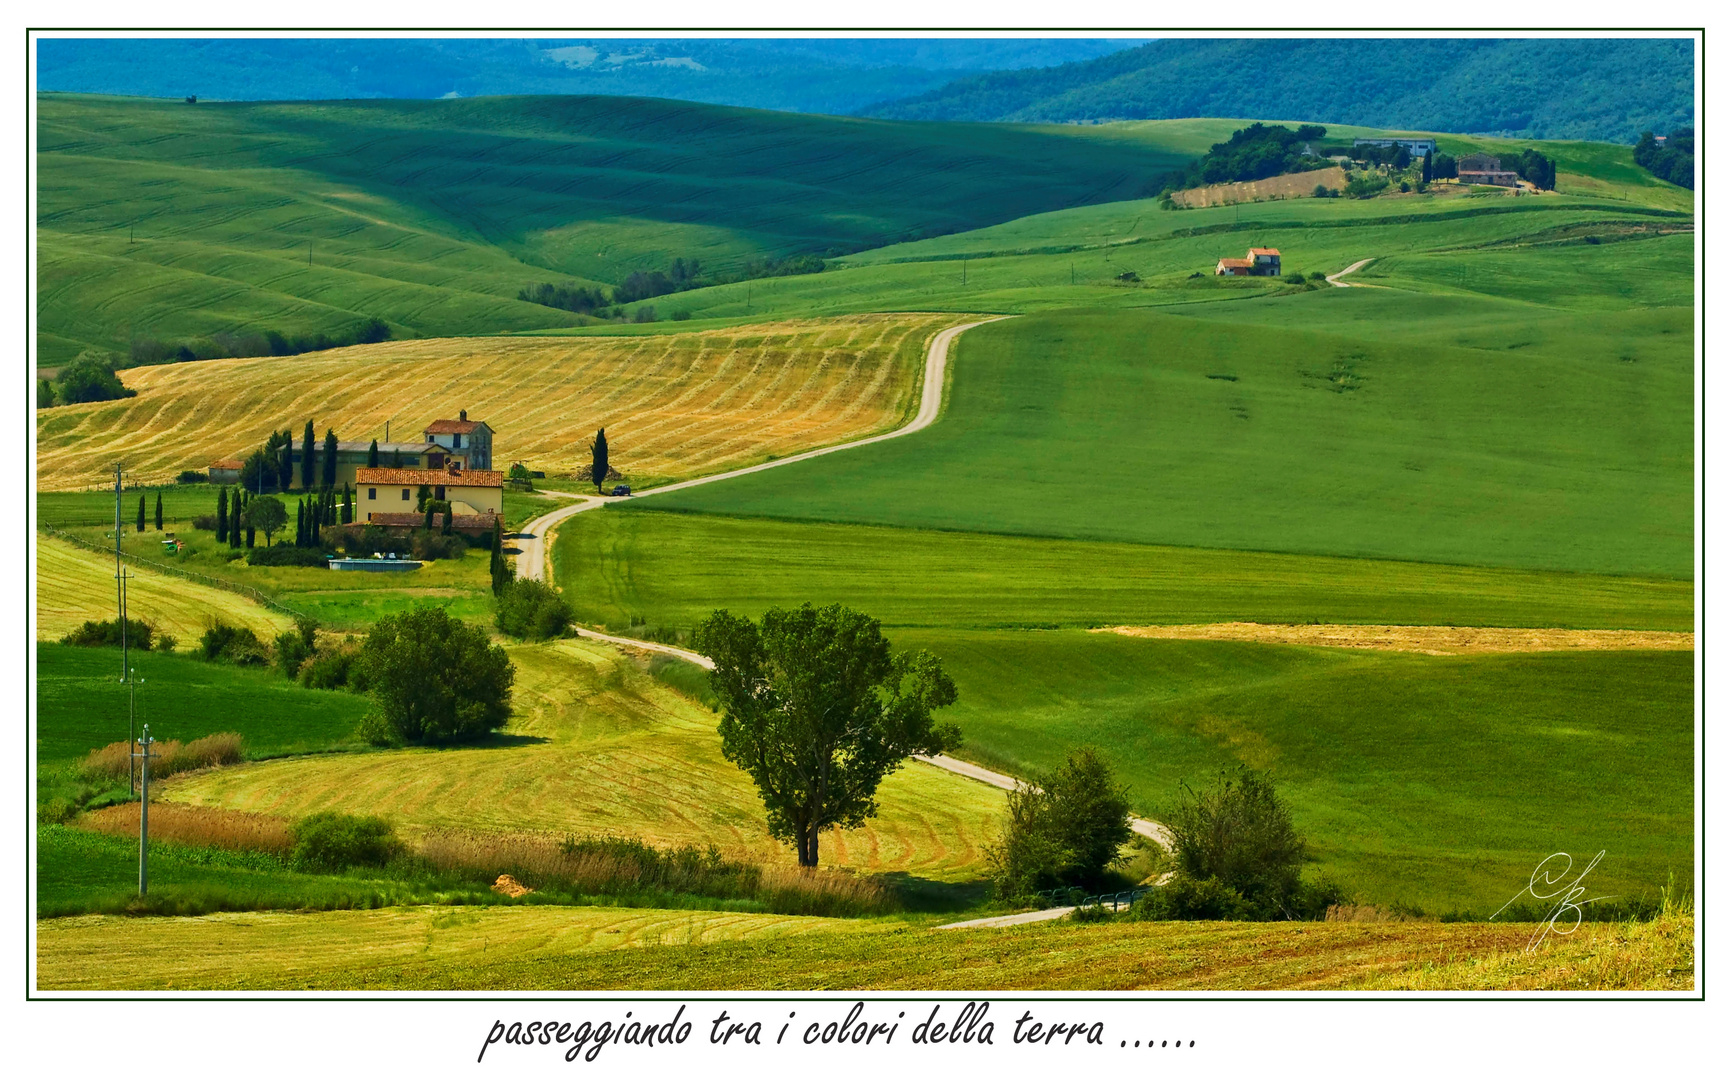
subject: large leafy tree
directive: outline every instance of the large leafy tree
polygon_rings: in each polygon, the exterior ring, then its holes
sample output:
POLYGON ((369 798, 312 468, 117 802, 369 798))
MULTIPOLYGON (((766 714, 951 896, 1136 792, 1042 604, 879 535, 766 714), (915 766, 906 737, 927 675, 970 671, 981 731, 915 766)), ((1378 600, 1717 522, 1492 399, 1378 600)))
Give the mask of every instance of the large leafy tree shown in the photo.
POLYGON ((287 523, 287 512, 281 501, 274 496, 263 496, 249 501, 241 516, 249 530, 255 530, 265 533, 268 547, 276 531, 281 530, 287 523))
POLYGON ((1196 880, 1216 879, 1239 893, 1260 918, 1275 918, 1285 911, 1298 890, 1306 848, 1268 774, 1242 765, 1235 770, 1222 770, 1211 784, 1199 790, 1183 785, 1179 805, 1163 817, 1172 835, 1173 852, 1180 869, 1196 880))
POLYGON ((759 623, 718 610, 698 627, 695 644, 716 663, 710 682, 720 702, 723 754, 751 775, 767 810, 770 834, 795 846, 801 867, 817 866, 820 831, 833 826, 855 829, 877 813, 876 792, 883 779, 913 754, 936 754, 961 744, 956 726, 935 724, 932 712, 956 701, 956 690, 937 657, 927 652, 893 653, 876 620, 838 604, 818 609, 808 604, 794 611, 770 609, 759 623))
POLYGON ((366 721, 365 732, 373 742, 447 743, 477 740, 503 727, 510 718, 514 668, 503 648, 491 644, 487 632, 451 617, 443 608, 427 606, 378 620, 364 641, 359 660, 376 707, 366 721))

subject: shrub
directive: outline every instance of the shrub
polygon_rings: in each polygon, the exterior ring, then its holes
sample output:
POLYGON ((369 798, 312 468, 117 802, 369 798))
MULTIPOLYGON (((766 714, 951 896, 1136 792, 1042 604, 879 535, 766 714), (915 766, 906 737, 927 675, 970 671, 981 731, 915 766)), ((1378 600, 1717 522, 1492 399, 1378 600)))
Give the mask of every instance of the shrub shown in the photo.
POLYGON ((291 859, 297 867, 314 871, 337 872, 358 866, 382 867, 403 852, 403 845, 395 837, 393 827, 382 818, 321 811, 303 818, 292 828, 293 844, 291 859))
POLYGON ((503 587, 496 604, 496 624, 501 631, 524 640, 539 641, 561 636, 569 626, 573 616, 570 606, 559 593, 542 581, 531 579, 515 579, 503 587))
POLYGON ((441 559, 460 559, 468 549, 468 544, 463 536, 454 533, 444 534, 422 530, 414 533, 410 539, 410 553, 416 560, 431 561, 441 559))
POLYGON ((1315 187, 1312 194, 1316 198, 1326 198, 1330 196, 1330 190, 1326 185, 1318 183, 1315 187))
POLYGON ((1306 281, 1303 274, 1299 272, 1292 272, 1285 275, 1283 279, 1287 284, 1302 284, 1306 281))
POLYGON ((359 650, 349 644, 335 647, 321 648, 303 661, 298 670, 298 681, 305 687, 316 689, 332 690, 346 687, 358 692, 365 688, 356 684, 355 662, 359 650))
POLYGON ((1266 774, 1241 765, 1237 771, 1222 770, 1215 782, 1199 792, 1184 785, 1178 807, 1164 819, 1172 833, 1174 857, 1182 871, 1197 880, 1215 878, 1241 895, 1257 918, 1272 918, 1288 913, 1298 891, 1305 844, 1294 828, 1289 812, 1266 774))
POLYGON ((1129 910, 1132 919, 1157 921, 1180 920, 1238 921, 1254 917, 1252 906, 1234 889, 1215 878, 1199 879, 1179 871, 1161 885, 1138 899, 1129 910))
POLYGON ((311 619, 297 619, 297 629, 283 631, 275 638, 274 646, 276 667, 285 678, 295 679, 305 661, 313 655, 315 646, 313 641, 317 626, 311 619))
POLYGON ((1080 923, 1098 923, 1112 921, 1114 917, 1113 913, 1109 911, 1100 903, 1076 907, 1068 916, 1069 921, 1080 923))
POLYGON ((215 532, 217 527, 217 517, 213 514, 196 515, 191 522, 193 529, 215 532))
POLYGON ((1002 899, 1017 899, 1057 885, 1098 885, 1108 868, 1122 861, 1120 848, 1133 837, 1128 824, 1129 805, 1125 792, 1093 747, 1075 749, 1057 771, 1036 777, 1036 786, 1025 786, 1009 794, 1009 821, 999 842, 987 849, 996 891, 1002 899))
POLYGON ((1308 280, 1313 281, 1323 281, 1326 279, 1326 275, 1320 271, 1313 271, 1308 276, 1308 280))
POLYGON ((207 472, 195 470, 185 470, 178 474, 175 482, 182 485, 208 483, 210 479, 207 472))
POLYGON ((453 618, 442 608, 425 606, 379 620, 365 638, 358 667, 377 706, 363 724, 363 735, 374 743, 444 743, 478 739, 504 726, 510 717, 514 669, 503 648, 491 644, 485 632, 453 618))
POLYGON ((673 321, 687 321, 692 318, 692 314, 689 310, 681 309, 674 312, 671 317, 673 321))
POLYGON ((652 323, 656 321, 656 313, 654 307, 649 305, 645 305, 637 308, 633 311, 632 320, 635 323, 652 323))
POLYGON ((178 645, 178 640, 172 635, 166 633, 162 633, 157 636, 154 647, 157 651, 164 652, 171 652, 175 651, 178 645))
MULTIPOLYGON (((244 759, 244 743, 241 736, 235 733, 218 733, 183 744, 177 740, 159 740, 152 743, 151 777, 165 777, 190 770, 238 763, 244 759)), ((78 768, 80 775, 89 780, 113 780, 128 777, 135 766, 131 757, 138 749, 139 743, 122 741, 91 751, 78 768)))
POLYGON ((269 661, 268 650, 251 629, 231 627, 217 621, 201 635, 199 648, 200 656, 207 661, 224 659, 241 666, 262 666, 269 661))
POLYGON ((286 544, 264 548, 254 548, 247 552, 246 560, 249 565, 268 567, 316 567, 327 568, 330 554, 318 548, 295 547, 286 544))
POLYGON ((85 350, 70 364, 60 370, 53 394, 58 405, 114 400, 135 396, 136 392, 124 386, 115 373, 116 360, 109 354, 96 350, 85 350))
MULTIPOLYGON (((122 627, 118 620, 87 621, 80 627, 61 638, 61 644, 90 647, 119 647, 122 643, 122 627)), ((151 648, 154 628, 142 621, 128 618, 125 622, 125 635, 127 644, 131 647, 147 651, 151 648)))

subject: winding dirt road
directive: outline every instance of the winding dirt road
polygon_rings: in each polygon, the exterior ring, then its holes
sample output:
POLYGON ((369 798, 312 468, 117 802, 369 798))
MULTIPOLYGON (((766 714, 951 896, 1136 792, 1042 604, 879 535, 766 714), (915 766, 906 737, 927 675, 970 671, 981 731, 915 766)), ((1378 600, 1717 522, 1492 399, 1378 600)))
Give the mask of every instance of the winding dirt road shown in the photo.
MULTIPOLYGON (((941 411, 948 355, 954 340, 965 330, 1008 316, 962 324, 937 334, 928 349, 919 410, 910 422, 894 431, 755 465, 653 489, 636 496, 590 496, 547 490, 546 494, 583 500, 532 520, 518 534, 517 576, 540 580, 547 567, 547 540, 557 525, 577 514, 628 498, 642 498, 716 482, 909 435, 932 425, 941 411)), ((709 658, 691 650, 578 628, 577 635, 627 648, 676 657, 711 671, 715 666, 709 658)), ((1020 782, 1016 779, 946 755, 916 756, 917 761, 1006 790, 1014 790, 1020 782)), ((1170 849, 1170 835, 1161 824, 1132 816, 1131 827, 1138 834, 1170 849)), ((1016 921, 1030 921, 1021 916, 1011 916, 1016 921)))
POLYGON ((1347 288, 1358 287, 1362 288, 1366 287, 1377 288, 1383 286, 1377 286, 1351 282, 1344 282, 1338 279, 1346 275, 1354 273, 1372 262, 1375 258, 1366 258, 1359 261, 1332 275, 1325 275, 1325 280, 1335 287, 1347 288))

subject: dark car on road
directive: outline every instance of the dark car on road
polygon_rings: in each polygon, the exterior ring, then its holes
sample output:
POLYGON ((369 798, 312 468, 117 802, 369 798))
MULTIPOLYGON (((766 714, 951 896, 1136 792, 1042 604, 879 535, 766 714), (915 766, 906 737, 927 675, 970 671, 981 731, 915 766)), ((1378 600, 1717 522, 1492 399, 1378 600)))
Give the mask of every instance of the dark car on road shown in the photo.
POLYGON ((627 485, 615 485, 611 493, 614 496, 629 496, 631 493, 631 488, 627 485))

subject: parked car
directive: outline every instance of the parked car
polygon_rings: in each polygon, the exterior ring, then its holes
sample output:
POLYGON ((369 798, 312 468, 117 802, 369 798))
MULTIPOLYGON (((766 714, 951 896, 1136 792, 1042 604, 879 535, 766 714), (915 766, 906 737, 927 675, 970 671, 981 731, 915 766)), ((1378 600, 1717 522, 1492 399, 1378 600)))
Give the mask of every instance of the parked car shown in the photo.
POLYGON ((627 485, 615 485, 611 493, 614 496, 629 496, 631 493, 631 488, 627 485))

